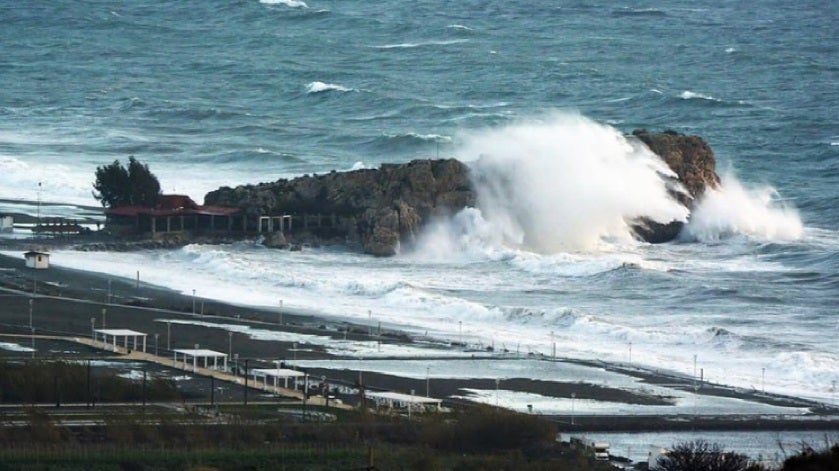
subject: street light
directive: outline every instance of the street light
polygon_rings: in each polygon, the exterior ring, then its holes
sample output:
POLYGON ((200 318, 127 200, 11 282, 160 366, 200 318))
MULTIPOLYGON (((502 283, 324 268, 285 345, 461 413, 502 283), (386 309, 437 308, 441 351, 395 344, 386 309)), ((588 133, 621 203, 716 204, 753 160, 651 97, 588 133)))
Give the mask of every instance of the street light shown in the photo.
POLYGON ((232 341, 233 333, 234 332, 230 331, 228 333, 229 340, 228 351, 228 358, 232 358, 232 341))
POLYGON ((283 306, 283 301, 281 298, 279 301, 279 325, 283 325, 283 310, 282 312, 283 306))
POLYGON ((92 342, 95 346, 96 339, 95 332, 95 317, 91 317, 90 319, 91 323, 91 336, 92 342))
POLYGON ((155 356, 158 356, 158 343, 159 333, 155 333, 154 335, 155 341, 155 356))
POLYGON ((35 356, 35 329, 33 326, 31 329, 31 341, 32 357, 34 360, 35 356))
POLYGON ((195 299, 196 294, 196 290, 194 289, 192 289, 192 313, 195 314, 196 312, 196 297, 195 299))
POLYGON ((576 393, 572 392, 571 395, 571 400, 572 398, 571 405, 571 424, 574 425, 575 407, 575 403, 576 393))
POLYGON ((33 326, 33 299, 29 299, 29 324, 30 330, 33 326))
POLYGON ((105 328, 106 326, 106 310, 104 307, 101 311, 102 315, 102 327, 105 328))
POLYGON ((171 334, 171 321, 167 320, 166 322, 167 326, 167 351, 171 350, 170 337, 171 337, 170 332, 171 334))
POLYGON ((765 372, 766 368, 764 366, 762 369, 762 383, 761 381, 762 387, 762 393, 765 394, 765 372))
POLYGON ((426 367, 426 397, 430 397, 430 367, 426 367))

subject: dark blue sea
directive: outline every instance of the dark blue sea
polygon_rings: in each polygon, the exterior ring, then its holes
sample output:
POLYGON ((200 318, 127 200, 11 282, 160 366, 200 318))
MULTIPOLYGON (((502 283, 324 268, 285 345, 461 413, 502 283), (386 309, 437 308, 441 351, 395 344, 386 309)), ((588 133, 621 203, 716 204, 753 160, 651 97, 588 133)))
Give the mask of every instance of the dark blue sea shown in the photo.
POLYGON ((91 194, 95 167, 132 156, 149 165, 167 192, 184 193, 201 202, 205 193, 219 187, 427 158, 492 159, 507 193, 482 188, 481 205, 430 227, 417 246, 389 259, 376 259, 340 246, 279 253, 248 242, 225 246, 192 245, 179 250, 126 254, 122 257, 66 251, 54 255, 55 263, 130 277, 139 269, 145 281, 243 304, 278 305, 400 327, 426 336, 530 352, 548 353, 555 341, 562 356, 625 362, 693 375, 697 368, 711 381, 835 402, 839 370, 839 26, 839 3, 832 1, 524 1, 180 0, 1 2, 0 11, 0 194, 2 211, 35 212, 34 200, 65 205, 42 205, 43 215, 82 212, 73 205, 97 205, 91 194), (664 220, 688 218, 662 191, 659 162, 624 136, 638 128, 701 135, 714 149, 724 187, 701 201, 679 241, 653 246, 631 240, 624 220, 644 213, 664 220))

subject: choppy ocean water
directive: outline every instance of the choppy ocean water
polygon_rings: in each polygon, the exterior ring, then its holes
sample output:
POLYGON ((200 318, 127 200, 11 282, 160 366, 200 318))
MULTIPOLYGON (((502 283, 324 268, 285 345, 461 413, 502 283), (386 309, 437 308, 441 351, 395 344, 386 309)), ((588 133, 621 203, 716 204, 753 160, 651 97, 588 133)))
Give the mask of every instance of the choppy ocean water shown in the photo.
MULTIPOLYGON (((339 248, 312 249, 299 253, 275 252, 246 243, 229 246, 190 246, 178 251, 131 253, 117 263, 107 254, 60 253, 55 262, 132 277, 139 268, 147 281, 234 301, 310 309, 338 316, 403 325, 415 332, 526 351, 549 352, 553 341, 564 356, 629 361, 693 374, 695 362, 714 381, 835 401, 839 370, 839 210, 835 207, 839 177, 839 88, 839 7, 829 2, 762 2, 760 8, 714 2, 664 2, 430 1, 210 1, 113 3, 96 1, 0 4, 0 198, 90 204, 94 167, 133 155, 149 164, 167 192, 187 193, 197 200, 215 187, 438 156, 474 161, 481 155, 494 155, 505 174, 517 178, 510 205, 489 204, 433 226, 415 249, 390 259, 376 259, 339 248), (701 205, 682 241, 655 247, 627 240, 621 217, 641 211, 680 217, 655 188, 649 168, 620 136, 640 127, 702 135, 715 150, 725 190, 701 205), (526 215, 512 224, 510 212, 526 215)), ((16 209, 31 213, 32 204, 19 204, 16 209)))

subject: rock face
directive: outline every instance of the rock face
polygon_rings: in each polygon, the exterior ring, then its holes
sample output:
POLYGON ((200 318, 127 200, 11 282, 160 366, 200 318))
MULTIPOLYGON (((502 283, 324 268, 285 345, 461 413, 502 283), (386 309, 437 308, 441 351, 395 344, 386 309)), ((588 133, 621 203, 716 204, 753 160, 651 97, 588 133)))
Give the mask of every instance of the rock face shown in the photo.
POLYGON ((294 220, 294 233, 314 233, 320 239, 331 237, 343 241, 360 243, 367 253, 382 256, 391 255, 397 252, 401 241, 410 241, 416 236, 423 225, 435 217, 450 215, 465 207, 475 205, 475 196, 470 184, 468 168, 458 160, 417 160, 403 165, 385 164, 379 169, 367 169, 313 176, 234 188, 223 187, 206 195, 204 204, 239 207, 255 222, 258 216, 290 214, 301 218, 294 220), (313 217, 317 218, 317 227, 312 228, 309 222, 313 217))
MULTIPOLYGON (((650 133, 646 130, 634 130, 633 135, 646 145, 650 150, 659 155, 677 176, 677 180, 670 188, 670 194, 678 201, 691 210, 708 188, 717 189, 721 182, 715 170, 715 156, 709 145, 700 136, 689 136, 672 131, 667 131, 660 133, 650 133), (679 186, 688 192, 679 191, 679 186)), ((683 227, 683 222, 674 222, 663 224, 643 218, 633 224, 633 228, 640 239, 653 243, 661 243, 675 239, 683 227)))
MULTIPOLYGON (((238 207, 246 214, 250 230, 256 231, 259 216, 292 215, 293 230, 288 231, 295 243, 327 240, 360 244, 367 253, 382 256, 395 255, 402 242, 411 242, 425 224, 434 218, 449 216, 467 207, 476 205, 476 194, 472 187, 468 168, 458 160, 416 160, 406 164, 384 164, 380 168, 302 177, 234 188, 224 187, 205 195, 205 205, 238 207)), ((638 129, 633 135, 661 157, 678 177, 672 183, 671 195, 690 209, 707 188, 716 188, 719 184, 713 152, 705 141, 696 136, 688 136, 673 132, 652 133, 638 129)), ((654 243, 675 239, 682 227, 682 223, 661 224, 642 218, 632 223, 638 238, 654 243)), ((285 247, 290 241, 278 234, 266 237, 266 246, 285 247)))

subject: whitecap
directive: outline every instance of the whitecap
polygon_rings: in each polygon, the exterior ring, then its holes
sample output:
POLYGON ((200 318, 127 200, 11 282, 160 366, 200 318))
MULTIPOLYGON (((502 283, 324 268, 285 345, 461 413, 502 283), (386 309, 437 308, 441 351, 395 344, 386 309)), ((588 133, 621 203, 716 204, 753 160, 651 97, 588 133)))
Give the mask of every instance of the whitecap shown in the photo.
POLYGON ((307 93, 314 94, 323 92, 334 91, 345 92, 354 91, 354 89, 345 87, 341 85, 335 84, 331 84, 318 81, 314 81, 306 85, 307 93))
POLYGON ((284 5, 293 8, 308 8, 308 6, 305 2, 298 0, 259 0, 260 3, 268 5, 284 5))
POLYGON ((729 47, 725 49, 725 52, 729 54, 733 53, 737 51, 737 49, 733 47, 729 47))
POLYGON ((473 31, 473 29, 467 26, 459 24, 452 24, 447 26, 447 28, 451 29, 467 31, 473 31))
POLYGON ((464 39, 458 39, 454 40, 450 40, 432 41, 412 43, 401 43, 391 44, 376 46, 370 46, 377 49, 397 49, 414 48, 428 46, 442 46, 458 44, 468 42, 468 40, 464 39))
POLYGON ((722 101, 712 96, 687 90, 680 93, 680 98, 687 100, 697 99, 701 100, 718 101, 722 101))

